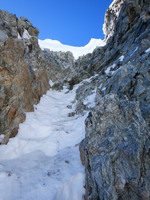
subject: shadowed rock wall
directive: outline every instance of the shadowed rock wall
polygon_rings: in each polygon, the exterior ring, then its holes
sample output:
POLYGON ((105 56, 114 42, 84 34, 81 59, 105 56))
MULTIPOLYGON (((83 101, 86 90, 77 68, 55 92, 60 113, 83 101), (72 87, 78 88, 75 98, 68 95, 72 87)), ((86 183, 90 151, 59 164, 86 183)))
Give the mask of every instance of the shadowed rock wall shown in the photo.
POLYGON ((120 4, 119 13, 112 15, 113 8, 118 8, 118 1, 114 1, 114 4, 108 10, 106 14, 105 25, 106 37, 107 43, 105 47, 97 48, 92 55, 90 64, 97 76, 91 78, 90 83, 84 82, 77 92, 77 113, 83 112, 87 107, 84 104, 85 98, 96 90, 95 99, 96 106, 91 110, 85 123, 86 129, 86 136, 80 145, 81 158, 86 170, 86 200, 93 200, 146 200, 150 199, 150 109, 150 34, 150 0, 127 0, 120 4), (115 15, 115 20, 112 19, 115 15), (112 23, 110 28, 110 23, 112 23))

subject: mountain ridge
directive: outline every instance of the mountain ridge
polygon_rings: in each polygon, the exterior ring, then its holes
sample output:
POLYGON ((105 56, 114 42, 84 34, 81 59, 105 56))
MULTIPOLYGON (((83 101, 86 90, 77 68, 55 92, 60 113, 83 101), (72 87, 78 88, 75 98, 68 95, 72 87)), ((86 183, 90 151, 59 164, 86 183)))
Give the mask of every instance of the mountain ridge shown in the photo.
POLYGON ((60 42, 56 40, 47 39, 43 40, 39 40, 39 44, 42 50, 46 49, 50 49, 48 50, 58 52, 60 51, 65 52, 69 51, 74 54, 73 55, 76 60, 80 57, 89 53, 92 53, 95 48, 100 46, 104 46, 105 44, 105 42, 104 41, 100 39, 96 39, 92 38, 89 42, 89 43, 84 46, 80 47, 71 46, 69 45, 65 45, 60 42))

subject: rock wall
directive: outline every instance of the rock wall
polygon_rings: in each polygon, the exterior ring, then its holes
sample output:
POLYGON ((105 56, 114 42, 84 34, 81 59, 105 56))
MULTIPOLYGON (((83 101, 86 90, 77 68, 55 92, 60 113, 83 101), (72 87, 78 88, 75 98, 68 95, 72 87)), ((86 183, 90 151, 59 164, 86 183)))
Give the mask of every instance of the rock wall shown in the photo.
POLYGON ((86 129, 86 136, 80 145, 81 158, 86 170, 86 194, 85 199, 90 200, 126 200, 146 200, 150 199, 150 158, 149 154, 150 150, 150 100, 149 96, 150 92, 150 0, 144 0, 138 1, 134 0, 125 0, 120 6, 115 23, 109 31, 109 25, 110 21, 107 20, 113 19, 109 10, 113 11, 112 6, 117 8, 119 2, 115 0, 106 14, 106 36, 107 42, 106 46, 96 49, 93 53, 90 63, 90 67, 96 75, 86 82, 78 89, 76 97, 77 103, 77 108, 76 112, 84 114, 84 110, 91 110, 85 123, 86 129), (86 98, 95 92, 95 108, 89 108, 86 98))
POLYGON ((105 16, 103 28, 103 31, 105 35, 105 40, 107 40, 112 36, 113 36, 116 23, 117 22, 120 11, 121 8, 123 3, 124 3, 124 0, 114 0, 107 10, 105 16))
POLYGON ((38 31, 27 19, 23 18, 18 19, 16 16, 4 11, 0 11, 0 134, 4 134, 5 137, 2 143, 7 143, 10 137, 14 137, 17 133, 19 124, 25 120, 25 112, 33 111, 33 105, 38 103, 41 96, 48 90, 49 86, 48 78, 45 70, 45 66, 38 43, 37 37, 38 35, 38 31))
POLYGON ((56 89, 62 89, 63 85, 67 85, 70 89, 76 84, 87 78, 92 77, 90 76, 94 75, 94 71, 91 69, 91 65, 90 65, 92 54, 88 54, 79 58, 80 59, 75 60, 72 53, 70 52, 55 52, 51 51, 48 49, 44 49, 42 52, 42 57, 46 64, 46 68, 48 76, 48 78, 54 82, 54 84, 53 88, 56 89))
POLYGON ((46 49, 42 51, 43 57, 46 63, 47 63, 46 67, 48 72, 48 77, 54 82, 59 82, 57 81, 63 82, 68 79, 71 75, 72 70, 74 67, 74 58, 72 53, 70 52, 54 52, 47 49, 46 49))
POLYGON ((19 123, 24 121, 25 117, 25 112, 33 110, 33 105, 39 101, 40 97, 49 87, 48 78, 55 82, 53 89, 61 89, 64 84, 68 85, 69 89, 72 89, 73 85, 84 80, 76 92, 76 114, 84 114, 85 109, 90 111, 85 123, 86 129, 86 138, 80 143, 81 160, 85 166, 86 174, 86 179, 85 184, 86 192, 85 199, 88 200, 149 200, 150 198, 150 134, 150 0, 114 0, 107 12, 105 18, 105 23, 104 28, 106 36, 107 45, 95 49, 93 53, 82 57, 75 61, 71 53, 51 52, 47 50, 40 51, 37 40, 38 31, 27 19, 23 18, 17 19, 15 16, 0 10, 0 114, 0 133, 5 135, 4 143, 8 142, 8 138, 16 135, 19 123))

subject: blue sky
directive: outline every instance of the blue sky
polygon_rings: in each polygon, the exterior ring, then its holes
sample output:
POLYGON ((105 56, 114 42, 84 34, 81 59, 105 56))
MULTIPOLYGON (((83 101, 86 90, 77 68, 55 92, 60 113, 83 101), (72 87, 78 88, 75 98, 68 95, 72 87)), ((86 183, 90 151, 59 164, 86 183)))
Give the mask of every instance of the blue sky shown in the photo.
POLYGON ((42 39, 50 38, 51 39, 58 40, 62 43, 74 46, 83 46, 87 44, 91 38, 99 38, 103 39, 102 24, 103 26, 105 12, 109 5, 111 4, 112 0, 73 0, 75 1, 67 0, 21 0, 23 1, 17 0, 0 0, 0 9, 5 10, 17 15, 17 17, 23 16, 27 18, 31 21, 33 25, 37 27, 40 31, 39 38, 42 39))

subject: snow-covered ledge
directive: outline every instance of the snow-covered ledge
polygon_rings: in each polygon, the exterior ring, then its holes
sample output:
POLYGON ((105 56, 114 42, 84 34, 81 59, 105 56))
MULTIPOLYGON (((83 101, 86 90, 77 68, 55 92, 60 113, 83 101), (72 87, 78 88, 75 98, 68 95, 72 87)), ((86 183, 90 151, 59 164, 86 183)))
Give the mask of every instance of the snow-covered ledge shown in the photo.
POLYGON ((82 47, 77 47, 73 46, 65 45, 60 42, 59 41, 50 39, 40 40, 39 41, 40 48, 43 50, 44 49, 49 49, 49 50, 58 52, 60 51, 65 52, 69 51, 73 53, 74 58, 77 59, 81 56, 85 55, 89 53, 92 53, 95 48, 98 47, 106 45, 104 41, 100 39, 96 39, 92 38, 87 45, 86 45, 82 47))

